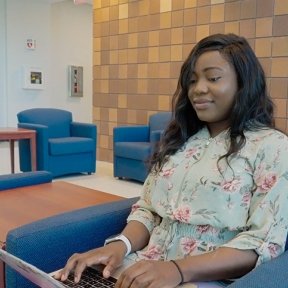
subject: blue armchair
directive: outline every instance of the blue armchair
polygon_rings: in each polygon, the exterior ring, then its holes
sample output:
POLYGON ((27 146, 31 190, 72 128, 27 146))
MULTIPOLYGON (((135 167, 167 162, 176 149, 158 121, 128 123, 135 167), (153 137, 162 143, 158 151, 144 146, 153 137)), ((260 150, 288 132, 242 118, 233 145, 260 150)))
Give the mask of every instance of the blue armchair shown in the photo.
MULTIPOLYGON (((60 269, 71 255, 76 252, 83 252, 103 245, 105 239, 112 235, 120 232, 126 224, 126 220, 132 204, 136 202, 138 198, 132 198, 119 201, 103 204, 82 209, 47 218, 12 230, 8 233, 6 241, 6 250, 47 272, 51 272, 60 269)), ((288 252, 286 251, 283 255, 271 261, 261 265, 246 275, 227 287, 236 288, 259 288, 268 287, 287 288, 288 271, 287 267, 288 259, 288 252)), ((8 267, 6 267, 6 288, 32 288, 37 287, 28 281, 8 267)))
POLYGON ((162 133, 170 121, 172 116, 172 112, 160 112, 150 116, 148 125, 118 127, 114 128, 113 136, 114 162, 114 177, 133 179, 144 183, 148 173, 147 170, 146 162, 153 152, 155 145, 160 139, 162 133))
MULTIPOLYGON (((36 108, 23 111, 17 114, 19 128, 23 128, 36 130, 36 143, 37 165, 37 170, 43 170, 50 171, 54 177, 69 174, 85 172, 89 173, 94 173, 96 169, 96 157, 97 127, 93 124, 72 122, 72 113, 68 111, 51 108, 36 108)), ((21 171, 31 171, 31 165, 29 149, 29 144, 27 140, 19 140, 19 149, 20 167, 21 171)))

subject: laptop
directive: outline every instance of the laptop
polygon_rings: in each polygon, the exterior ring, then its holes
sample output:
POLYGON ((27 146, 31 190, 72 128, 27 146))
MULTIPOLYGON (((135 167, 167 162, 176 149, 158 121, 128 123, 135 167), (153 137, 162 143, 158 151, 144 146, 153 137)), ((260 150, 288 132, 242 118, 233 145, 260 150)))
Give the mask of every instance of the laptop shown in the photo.
MULTIPOLYGON (((104 278, 101 271, 99 266, 88 267, 83 273, 80 281, 77 285, 73 281, 73 275, 69 277, 68 281, 62 282, 56 280, 53 277, 57 271, 49 274, 26 262, 2 249, 0 249, 0 259, 7 265, 18 272, 24 277, 32 282, 42 288, 67 288, 71 287, 76 288, 86 287, 97 288, 101 287, 103 288, 114 287, 116 280, 119 276, 123 270, 124 270, 134 263, 135 261, 127 257, 125 258, 122 266, 118 268, 112 276, 108 279, 104 278), (89 284, 88 286, 87 281, 89 284)), ((195 284, 191 283, 186 283, 177 287, 183 288, 215 288, 226 287, 219 282, 203 282, 195 284)))

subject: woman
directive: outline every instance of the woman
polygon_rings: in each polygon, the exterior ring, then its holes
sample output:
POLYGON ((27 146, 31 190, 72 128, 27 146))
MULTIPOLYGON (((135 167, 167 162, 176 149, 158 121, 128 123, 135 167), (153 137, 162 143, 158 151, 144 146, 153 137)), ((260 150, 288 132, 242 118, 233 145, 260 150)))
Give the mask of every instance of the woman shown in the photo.
POLYGON ((193 49, 182 67, 177 89, 173 99, 174 120, 170 124, 165 133, 158 149, 151 160, 150 174, 145 182, 141 198, 133 207, 126 226, 120 238, 109 240, 106 246, 80 254, 73 255, 57 277, 62 280, 66 279, 71 270, 75 268, 75 281, 78 282, 85 267, 97 263, 105 264, 103 273, 106 278, 121 264, 125 255, 134 252, 129 257, 136 258, 141 260, 123 272, 115 287, 176 287, 179 283, 239 278, 258 265, 282 253, 285 245, 288 223, 288 216, 285 210, 288 204, 287 184, 288 174, 288 141, 286 136, 274 128, 273 117, 273 105, 267 93, 264 72, 252 49, 244 38, 231 34, 226 35, 218 34, 203 39, 193 49))

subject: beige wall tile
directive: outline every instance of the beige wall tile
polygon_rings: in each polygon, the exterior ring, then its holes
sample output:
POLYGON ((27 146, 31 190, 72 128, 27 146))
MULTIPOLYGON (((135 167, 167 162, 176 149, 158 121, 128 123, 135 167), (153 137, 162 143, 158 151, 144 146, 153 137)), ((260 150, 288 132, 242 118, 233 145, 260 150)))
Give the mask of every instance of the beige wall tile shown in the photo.
POLYGON ((166 95, 159 95, 158 98, 158 109, 163 111, 167 111, 171 110, 171 108, 170 97, 166 95))
POLYGON ((182 44, 183 42, 183 29, 182 27, 180 28, 175 28, 171 29, 171 43, 172 45, 177 44, 182 44))
POLYGON ((129 33, 128 32, 128 19, 121 19, 123 20, 119 20, 119 34, 129 33))
POLYGON ((288 64, 288 57, 278 57, 272 59, 271 76, 274 77, 288 77, 288 68, 287 70, 288 64))
POLYGON ((172 21, 171 24, 172 27, 182 27, 184 23, 184 11, 182 10, 178 10, 180 11, 173 11, 171 15, 172 19, 170 20, 172 21))
POLYGON ((167 12, 172 10, 172 0, 160 0, 160 13, 167 12))
POLYGON ((149 62, 158 62, 159 60, 159 47, 152 47, 148 49, 149 57, 148 55, 149 62))
POLYGON ((128 4, 123 4, 119 5, 119 19, 124 19, 128 18, 128 4))
POLYGON ((148 74, 148 64, 139 64, 138 67, 138 78, 147 78, 148 74))
POLYGON ((147 94, 148 90, 148 80, 146 79, 138 79, 137 82, 137 94, 147 94))
POLYGON ((109 140, 109 139, 108 135, 100 135, 99 140, 99 147, 104 148, 108 148, 109 140))
POLYGON ((287 15, 283 15, 275 16, 273 20, 273 36, 281 36, 288 35, 288 24, 287 26, 288 20, 288 13, 287 15))
POLYGON ((211 5, 220 4, 225 2, 225 0, 211 0, 211 5))
POLYGON ((128 111, 127 118, 128 116, 127 120, 129 121, 126 121, 130 124, 135 124, 137 123, 136 116, 136 111, 134 110, 128 110, 127 113, 128 111))
POLYGON ((197 25, 208 24, 210 21, 211 10, 210 6, 203 6, 205 7, 200 7, 196 9, 197 25))
POLYGON ((191 8, 193 9, 185 9, 184 12, 184 26, 187 26, 196 25, 196 19, 197 17, 196 10, 197 12, 196 8, 191 8))
POLYGON ((101 49, 101 38, 93 38, 93 50, 96 51, 100 51, 101 49))
POLYGON ((272 48, 271 49, 272 43, 270 38, 257 38, 255 42, 255 52, 258 58, 259 57, 269 57, 271 56, 271 52, 272 48))
POLYGON ((215 5, 211 6, 211 23, 223 22, 224 20, 224 4, 218 4, 220 5, 215 5))
POLYGON ((161 13, 160 16, 160 29, 164 29, 172 27, 171 26, 172 20, 171 16, 171 12, 167 12, 165 13, 161 13))
POLYGON ((281 0, 275 0, 274 11, 274 15, 281 15, 288 14, 288 2, 284 0, 285 1, 281 0))
POLYGON ((271 81, 270 89, 270 93, 272 98, 288 98, 288 79, 286 78, 272 78, 271 81))
POLYGON ((278 118, 286 118, 287 114, 287 100, 285 99, 273 99, 273 101, 275 105, 276 109, 275 109, 276 111, 275 116, 278 118))
POLYGON ((276 118, 275 121, 275 126, 279 129, 285 133, 286 132, 287 134, 287 125, 286 127, 287 123, 286 118, 276 118))
MULTIPOLYGON (((118 97, 118 107, 121 108, 127 108, 127 95, 125 94, 119 94, 118 97)), ((118 113, 117 116, 116 123, 118 118, 118 113)))
POLYGON ((117 120, 117 109, 115 109, 109 108, 109 122, 116 122, 117 120))
MULTIPOLYGON (((288 36, 284 36, 286 37, 275 37, 273 38, 272 51, 272 55, 273 57, 282 56, 288 56, 288 36)), ((288 3, 287 4, 288 6, 288 3)))
POLYGON ((159 61, 162 62, 167 62, 171 61, 171 46, 161 46, 159 49, 159 61))
POLYGON ((240 23, 237 21, 234 21, 230 22, 225 22, 225 33, 233 33, 239 35, 240 31, 240 23))
POLYGON ((144 1, 139 1, 138 10, 138 15, 140 16, 147 15, 149 14, 149 10, 150 6, 149 7, 150 1, 146 1, 148 0, 144 1))
POLYGON ((185 0, 184 7, 185 9, 189 8, 193 8, 197 6, 197 0, 185 0))
POLYGON ((225 3, 225 21, 232 21, 239 20, 240 18, 241 7, 240 4, 241 4, 238 0, 237 2, 225 3))
POLYGON ((256 16, 256 8, 257 0, 242 0, 241 3, 241 11, 240 18, 243 19, 248 19, 255 18, 256 16))
POLYGON ((160 12, 160 1, 150 1, 150 6, 149 8, 150 14, 159 14, 160 12))
POLYGON ((149 46, 158 46, 159 44, 159 31, 150 31, 149 34, 149 46))
POLYGON ((256 33, 256 20, 254 19, 247 19, 249 20, 244 20, 240 21, 240 35, 245 37, 248 38, 254 38, 256 33))
POLYGON ((128 57, 127 62, 130 63, 137 63, 138 61, 138 51, 135 47, 134 49, 128 49, 127 53, 128 57))
POLYGON ((209 36, 209 25, 198 25, 196 28, 196 42, 197 42, 206 37, 209 36))
POLYGON ((181 61, 183 57, 182 52, 183 52, 182 47, 183 49, 182 45, 175 45, 171 46, 171 61, 181 61))
POLYGON ((272 27, 273 21, 272 17, 265 17, 267 18, 262 18, 256 19, 256 37, 267 37, 272 36, 272 27))

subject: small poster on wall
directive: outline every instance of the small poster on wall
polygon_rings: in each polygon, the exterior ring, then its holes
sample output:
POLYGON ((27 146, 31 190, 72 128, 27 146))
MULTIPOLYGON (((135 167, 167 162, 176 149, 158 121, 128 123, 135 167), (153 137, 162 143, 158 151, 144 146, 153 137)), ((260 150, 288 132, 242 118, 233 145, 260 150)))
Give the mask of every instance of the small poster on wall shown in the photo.
POLYGON ((37 67, 24 67, 24 84, 23 88, 26 89, 43 89, 44 87, 44 75, 43 70, 37 67))

